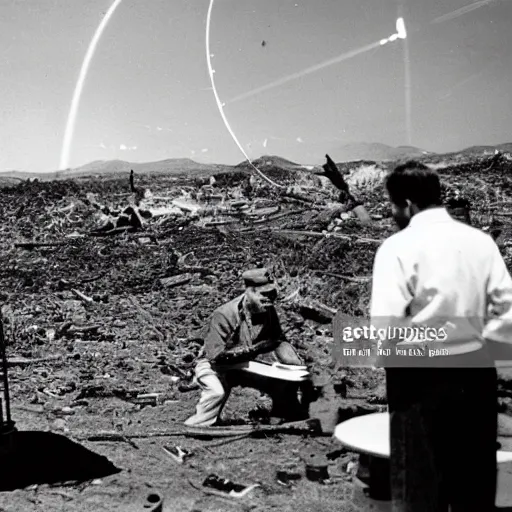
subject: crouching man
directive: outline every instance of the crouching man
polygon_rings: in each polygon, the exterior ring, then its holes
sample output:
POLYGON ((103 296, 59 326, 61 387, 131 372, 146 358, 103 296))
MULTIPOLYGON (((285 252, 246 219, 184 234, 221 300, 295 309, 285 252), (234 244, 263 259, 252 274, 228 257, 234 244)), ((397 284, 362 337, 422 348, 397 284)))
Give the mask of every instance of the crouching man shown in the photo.
POLYGON ((185 421, 185 425, 206 427, 214 425, 217 421, 230 393, 231 388, 236 385, 249 385, 267 393, 273 398, 273 408, 271 415, 286 419, 300 419, 297 415, 301 409, 297 396, 297 386, 292 383, 256 376, 239 370, 240 364, 259 359, 271 360, 290 365, 303 365, 301 360, 291 345, 285 341, 274 305, 277 295, 277 288, 273 278, 267 269, 262 268, 247 271, 242 275, 246 288, 245 293, 215 310, 212 316, 196 366, 194 379, 200 387, 201 395, 194 415, 185 421))

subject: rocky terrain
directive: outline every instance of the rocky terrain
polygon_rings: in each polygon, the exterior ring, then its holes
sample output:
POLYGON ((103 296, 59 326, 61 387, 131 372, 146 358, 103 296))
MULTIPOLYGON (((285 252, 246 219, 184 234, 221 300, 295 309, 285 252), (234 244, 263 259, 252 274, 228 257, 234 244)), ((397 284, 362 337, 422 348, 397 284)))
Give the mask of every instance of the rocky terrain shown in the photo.
MULTIPOLYGON (((63 470, 38 482, 26 480, 14 490, 6 482, 0 496, 0 511, 64 510, 142 510, 145 497, 153 491, 165 496, 165 511, 291 510, 318 511, 363 510, 363 504, 351 502, 354 454, 344 450, 330 438, 278 434, 259 439, 244 439, 221 445, 184 437, 151 437, 151 433, 176 430, 194 410, 198 390, 186 391, 205 325, 214 308, 242 292, 241 272, 255 266, 271 266, 280 282, 279 312, 285 332, 318 381, 336 384, 332 400, 342 418, 378 409, 383 379, 381 371, 341 367, 334 373, 332 318, 337 311, 346 315, 346 322, 367 316, 373 256, 380 242, 394 231, 381 181, 393 163, 365 161, 337 165, 373 220, 368 226, 337 202, 337 194, 330 183, 304 168, 276 164, 275 159, 262 160, 261 169, 284 188, 277 189, 252 176, 243 164, 235 170, 199 169, 191 175, 135 172, 136 193, 129 188, 129 172, 93 178, 6 182, 0 192, 0 301, 8 347, 12 416, 21 431, 55 432, 112 461, 98 458, 96 472, 75 475, 77 462, 66 448, 45 451, 39 444, 26 457, 49 469, 57 460, 63 470), (200 485, 210 473, 259 487, 240 500, 209 496, 200 485), (128 205, 140 209, 142 226, 137 230, 122 228, 104 233, 96 229, 128 205), (310 455, 329 457, 330 485, 308 481, 304 476, 304 463, 310 455), (190 460, 179 466, 162 450, 163 444, 177 444, 194 452, 190 460), (277 484, 274 473, 281 468, 302 472, 301 482, 288 489, 277 484), (121 440, 90 440, 95 432, 118 432, 121 440)), ((512 158, 505 152, 495 154, 425 155, 424 160, 438 170, 446 187, 446 198, 461 196, 471 201, 473 225, 495 232, 508 265, 512 266, 509 230, 512 200, 512 158)), ((236 389, 227 404, 226 419, 247 424, 268 407, 268 399, 251 390, 236 389)), ((508 371, 502 371, 500 385, 501 413, 512 414, 512 387, 508 371)), ((19 468, 11 473, 7 465, 2 467, 2 482, 14 481, 19 468)))

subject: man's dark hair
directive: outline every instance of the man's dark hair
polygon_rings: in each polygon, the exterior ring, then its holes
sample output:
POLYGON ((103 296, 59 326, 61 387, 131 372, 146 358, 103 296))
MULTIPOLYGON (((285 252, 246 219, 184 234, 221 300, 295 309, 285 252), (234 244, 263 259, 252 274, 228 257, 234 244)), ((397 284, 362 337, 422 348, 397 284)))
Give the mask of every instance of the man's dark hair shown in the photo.
POLYGON ((396 167, 388 176, 386 180, 386 187, 392 202, 397 205, 404 206, 407 200, 416 205, 421 209, 433 206, 442 206, 442 201, 441 186, 438 174, 433 170, 420 162, 411 160, 396 167))

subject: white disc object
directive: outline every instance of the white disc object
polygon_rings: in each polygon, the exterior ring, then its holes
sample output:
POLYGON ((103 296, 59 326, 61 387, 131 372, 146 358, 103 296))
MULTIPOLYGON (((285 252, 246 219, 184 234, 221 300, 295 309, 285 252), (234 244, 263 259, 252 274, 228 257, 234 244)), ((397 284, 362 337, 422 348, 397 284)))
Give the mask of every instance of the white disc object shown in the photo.
MULTIPOLYGON (((389 413, 386 412, 382 413, 373 413, 353 418, 341 423, 335 428, 334 437, 348 448, 360 453, 371 455, 375 457, 386 458, 390 458, 389 425, 389 413)), ((500 463, 512 462, 512 451, 507 451, 497 450, 497 462, 500 463)))
POLYGON ((242 363, 238 365, 233 365, 232 368, 237 369, 262 376, 286 381, 299 382, 304 381, 309 379, 310 375, 305 366, 286 365, 279 363, 270 364, 256 361, 251 361, 246 363, 242 363))
POLYGON ((307 371, 307 366, 303 365, 290 365, 282 363, 277 362, 272 364, 274 367, 289 371, 307 371))

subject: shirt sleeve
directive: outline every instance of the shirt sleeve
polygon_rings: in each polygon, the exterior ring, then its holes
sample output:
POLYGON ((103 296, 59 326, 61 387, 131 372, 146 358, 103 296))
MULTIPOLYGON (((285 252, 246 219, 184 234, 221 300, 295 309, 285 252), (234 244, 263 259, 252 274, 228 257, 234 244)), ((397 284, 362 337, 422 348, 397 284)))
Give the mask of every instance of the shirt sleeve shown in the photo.
POLYGON ((401 263, 396 248, 392 245, 384 242, 378 250, 375 257, 373 268, 371 302, 370 313, 372 320, 376 320, 390 318, 404 318, 408 307, 412 299, 408 284, 408 280, 401 263))
POLYGON ((403 326, 406 321, 408 308, 413 298, 409 286, 407 277, 400 259, 396 244, 385 241, 378 250, 374 260, 370 311, 371 321, 371 327, 376 333, 377 338, 375 342, 377 347, 388 348, 400 340, 395 338, 398 331, 391 328, 403 326))
POLYGON ((204 342, 205 355, 209 361, 213 360, 222 353, 224 349, 231 330, 228 320, 222 313, 217 311, 213 313, 204 342))
POLYGON ((483 332, 483 336, 486 340, 501 342, 512 343, 512 279, 497 245, 492 239, 492 245, 491 266, 487 286, 487 322, 483 332))

